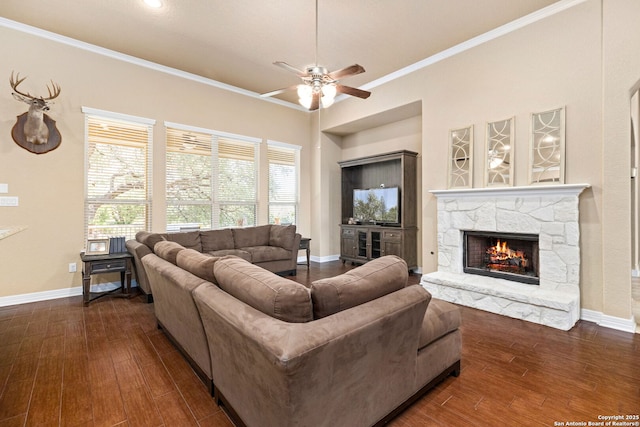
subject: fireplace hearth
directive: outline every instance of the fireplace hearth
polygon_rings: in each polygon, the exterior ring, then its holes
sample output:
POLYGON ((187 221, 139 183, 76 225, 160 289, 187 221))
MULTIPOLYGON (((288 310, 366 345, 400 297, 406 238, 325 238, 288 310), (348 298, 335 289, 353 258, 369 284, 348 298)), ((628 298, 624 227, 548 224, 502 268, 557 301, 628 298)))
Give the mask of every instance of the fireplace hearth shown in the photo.
POLYGON ((539 273, 538 234, 484 232, 478 231, 464 231, 463 258, 463 271, 470 274, 474 274, 505 279, 533 285, 539 285, 539 273))

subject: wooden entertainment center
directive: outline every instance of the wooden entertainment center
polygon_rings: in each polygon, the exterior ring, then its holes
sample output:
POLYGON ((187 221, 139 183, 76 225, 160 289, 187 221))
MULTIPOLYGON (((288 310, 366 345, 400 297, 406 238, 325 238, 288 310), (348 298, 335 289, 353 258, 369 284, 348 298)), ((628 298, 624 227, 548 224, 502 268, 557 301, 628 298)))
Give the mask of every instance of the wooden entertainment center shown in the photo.
POLYGON ((397 255, 406 261, 409 269, 417 268, 417 152, 401 150, 392 152, 339 162, 342 178, 342 200, 341 247, 340 259, 344 262, 364 263, 372 259, 387 255, 397 255), (379 224, 372 222, 349 224, 349 219, 354 217, 354 190, 359 189, 399 187, 398 222, 393 224, 379 224))

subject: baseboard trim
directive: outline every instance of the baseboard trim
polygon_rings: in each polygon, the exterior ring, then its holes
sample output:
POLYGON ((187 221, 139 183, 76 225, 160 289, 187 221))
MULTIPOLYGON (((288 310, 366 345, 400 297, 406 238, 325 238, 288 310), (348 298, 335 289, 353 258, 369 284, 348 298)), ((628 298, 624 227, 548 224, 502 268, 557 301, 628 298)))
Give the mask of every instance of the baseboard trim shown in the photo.
POLYGON ((633 317, 626 319, 607 315, 600 312, 581 308, 580 319, 598 324, 600 326, 625 332, 636 333, 636 324, 633 317))
MULTIPOLYGON (((23 294, 15 295, 4 297, 0 297, 0 307, 3 307, 22 304, 76 296, 83 295, 82 286, 77 286, 75 287, 53 290, 23 294)), ((119 282, 110 282, 91 286, 91 292, 104 292, 116 289, 121 286, 119 282)), ((132 280, 132 288, 137 286, 136 280, 132 280)))
MULTIPOLYGON (((340 256, 338 255, 331 255, 322 257, 311 255, 310 257, 310 261, 321 263, 335 261, 339 260, 340 256)), ((300 264, 306 264, 307 259, 306 256, 299 256, 296 261, 300 264)))

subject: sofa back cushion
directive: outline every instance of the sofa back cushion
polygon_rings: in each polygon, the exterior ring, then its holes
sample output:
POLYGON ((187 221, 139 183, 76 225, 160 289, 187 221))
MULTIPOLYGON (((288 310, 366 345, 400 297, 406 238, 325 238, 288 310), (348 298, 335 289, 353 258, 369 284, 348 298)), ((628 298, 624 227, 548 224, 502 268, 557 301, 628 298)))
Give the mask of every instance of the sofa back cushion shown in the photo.
POLYGON ((136 233, 136 240, 141 243, 147 245, 152 251, 154 248, 156 243, 161 242, 159 241, 167 240, 167 233, 153 233, 145 231, 140 231, 136 233))
POLYGON ((277 319, 292 323, 300 323, 309 321, 313 319, 313 312, 310 294, 308 289, 299 283, 286 279, 237 257, 223 257, 214 264, 214 272, 219 287, 232 296, 259 311, 277 319))
POLYGON ((269 245, 278 247, 283 248, 289 250, 293 250, 292 246, 295 238, 296 226, 294 225, 285 226, 281 225, 272 225, 270 230, 269 239, 269 245))
POLYGON ((214 265, 220 258, 204 254, 192 249, 185 249, 178 252, 176 256, 176 265, 181 268, 197 276, 214 284, 217 284, 214 273, 214 265))
POLYGON ((202 246, 200 236, 200 231, 192 231, 188 232, 167 233, 167 240, 179 243, 182 246, 189 249, 193 249, 197 251, 202 252, 202 246))
POLYGON ((375 259, 344 274, 335 277, 313 281, 311 287, 311 295, 313 303, 314 318, 322 318, 375 299, 405 287, 408 279, 408 270, 406 262, 397 256, 390 255, 375 259))
POLYGON ((219 229, 215 230, 200 231, 200 235, 202 246, 202 252, 204 253, 222 250, 235 249, 233 233, 231 229, 219 229))
POLYGON ((233 233, 235 245, 235 248, 239 248, 257 246, 264 246, 269 245, 269 236, 271 225, 263 225, 261 226, 243 228, 233 228, 233 233))
POLYGON ((176 261, 177 254, 186 248, 176 242, 170 241, 161 241, 155 244, 154 249, 155 254, 164 259, 170 262, 175 265, 176 261))

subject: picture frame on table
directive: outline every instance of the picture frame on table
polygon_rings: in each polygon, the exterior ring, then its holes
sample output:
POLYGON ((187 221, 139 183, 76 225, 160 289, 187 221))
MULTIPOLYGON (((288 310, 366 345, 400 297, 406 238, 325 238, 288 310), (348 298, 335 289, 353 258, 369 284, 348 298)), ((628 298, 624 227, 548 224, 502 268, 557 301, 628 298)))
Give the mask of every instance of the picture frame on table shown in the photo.
POLYGON ((98 238, 94 239, 87 239, 86 250, 85 255, 104 255, 109 254, 110 238, 98 238))

